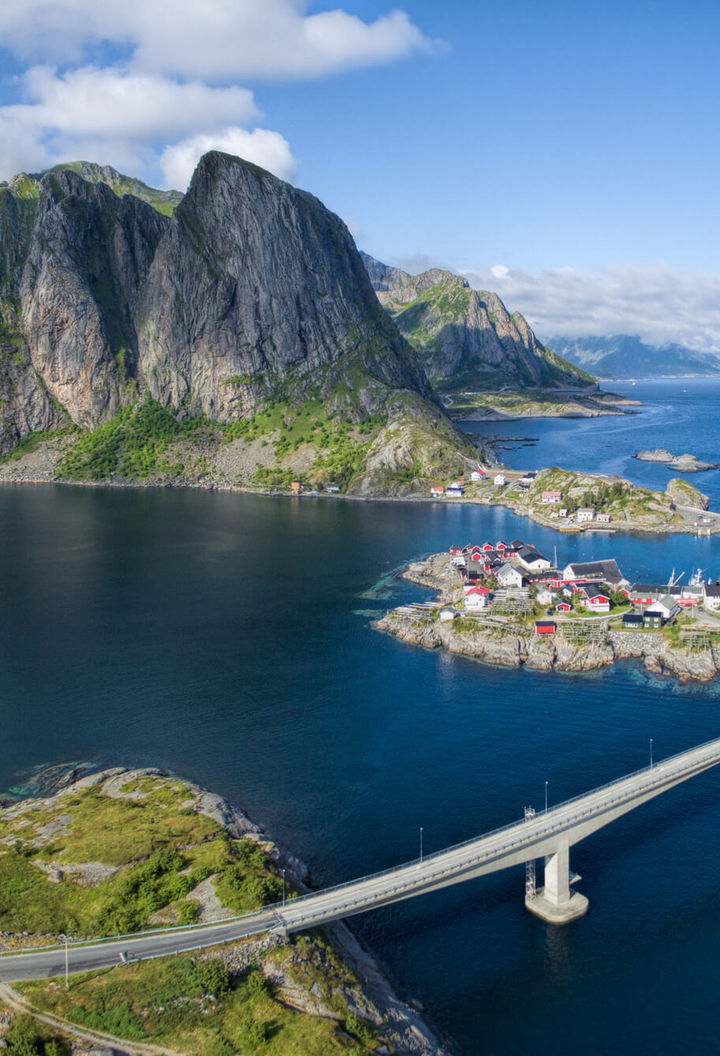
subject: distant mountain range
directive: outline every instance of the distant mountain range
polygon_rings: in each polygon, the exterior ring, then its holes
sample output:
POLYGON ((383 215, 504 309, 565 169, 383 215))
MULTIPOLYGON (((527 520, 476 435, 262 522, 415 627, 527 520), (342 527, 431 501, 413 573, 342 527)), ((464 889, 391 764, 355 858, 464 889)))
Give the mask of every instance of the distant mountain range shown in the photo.
POLYGON ((675 343, 657 346, 643 343, 638 336, 619 334, 621 335, 580 337, 576 338, 558 337, 548 338, 547 345, 564 358, 601 378, 614 379, 641 377, 670 377, 692 375, 708 376, 720 374, 720 359, 713 355, 696 351, 675 343))

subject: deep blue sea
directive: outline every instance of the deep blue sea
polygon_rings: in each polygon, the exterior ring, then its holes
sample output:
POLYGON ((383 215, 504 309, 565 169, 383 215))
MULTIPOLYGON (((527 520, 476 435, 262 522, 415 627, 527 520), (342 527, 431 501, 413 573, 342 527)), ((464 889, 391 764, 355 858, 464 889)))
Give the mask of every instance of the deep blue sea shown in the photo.
MULTIPOLYGON (((370 629, 370 614, 426 593, 391 576, 404 561, 461 540, 522 536, 563 559, 615 556, 627 575, 663 579, 673 567, 720 575, 720 539, 555 535, 502 510, 455 505, 275 498, 209 492, 2 486, 0 498, 0 790, 23 782, 32 766, 70 760, 164 766, 233 799, 281 842, 309 861, 317 885, 342 881, 417 856, 420 825, 428 852, 518 818, 525 804, 542 805, 545 780, 553 803, 646 764, 652 736, 656 759, 720 735, 720 684, 679 687, 630 663, 586 676, 495 669, 448 655, 411 649, 370 629)), ((717 997, 720 984, 720 770, 697 777, 577 845, 571 857, 590 905, 587 917, 558 929, 525 912, 523 869, 511 870, 357 918, 352 925, 388 969, 403 994, 417 1000, 465 1056, 638 1054, 699 1056, 717 1050, 717 997)), ((647 408, 635 418, 553 423, 514 423, 508 435, 540 436, 532 462, 645 471, 643 464, 624 461, 638 447, 662 445, 720 461, 720 433, 713 408, 720 382, 640 385, 647 408), (654 419, 661 436, 642 435, 654 419), (684 387, 689 401, 674 409, 684 387)))

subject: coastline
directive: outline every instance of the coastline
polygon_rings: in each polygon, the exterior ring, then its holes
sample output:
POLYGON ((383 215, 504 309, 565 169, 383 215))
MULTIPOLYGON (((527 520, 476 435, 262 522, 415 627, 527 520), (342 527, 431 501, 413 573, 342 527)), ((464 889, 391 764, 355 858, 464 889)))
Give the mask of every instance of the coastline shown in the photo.
POLYGON ((402 574, 403 578, 437 592, 431 608, 413 610, 406 606, 399 606, 371 624, 375 629, 391 635, 404 643, 428 649, 442 649, 447 652, 468 657, 489 665, 573 673, 601 670, 620 660, 638 660, 652 673, 676 678, 682 683, 709 681, 720 675, 720 645, 707 644, 699 648, 686 648, 672 645, 660 632, 613 629, 606 620, 587 620, 587 636, 574 640, 566 636, 563 620, 556 620, 558 630, 552 635, 537 635, 533 626, 523 626, 491 615, 444 622, 437 619, 437 610, 444 605, 450 604, 457 593, 454 571, 443 570, 439 575, 436 567, 441 557, 452 570, 448 555, 438 555, 410 564, 402 574))
POLYGON ((218 480, 189 482, 148 480, 118 481, 111 480, 93 481, 60 480, 49 476, 3 476, 0 472, 0 486, 34 486, 51 485, 60 487, 125 490, 186 490, 222 492, 302 500, 384 502, 413 503, 440 506, 465 506, 504 507, 520 517, 561 534, 579 534, 674 535, 701 535, 708 536, 720 533, 720 513, 693 507, 691 515, 711 523, 650 524, 629 520, 624 522, 614 521, 611 526, 599 527, 596 523, 560 525, 533 508, 529 508, 504 496, 482 495, 437 498, 410 490, 402 494, 396 492, 387 494, 331 493, 310 490, 297 494, 281 489, 258 486, 231 484, 218 480))

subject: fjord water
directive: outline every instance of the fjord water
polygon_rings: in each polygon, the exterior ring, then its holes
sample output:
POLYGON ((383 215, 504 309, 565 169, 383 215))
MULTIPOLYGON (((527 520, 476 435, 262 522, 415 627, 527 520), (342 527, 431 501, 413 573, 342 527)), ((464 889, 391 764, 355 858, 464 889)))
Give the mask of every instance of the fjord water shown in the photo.
MULTIPOLYGON (((563 559, 615 556, 627 574, 657 579, 693 566, 720 573, 720 539, 561 536, 500 510, 430 504, 272 498, 209 492, 5 486, 0 492, 0 790, 22 783, 32 766, 70 760, 167 767, 236 801, 278 840, 309 862, 316 885, 342 881, 417 856, 421 825, 427 852, 516 819, 528 803, 542 809, 546 780, 551 804, 647 764, 650 736, 658 759, 720 735, 720 690, 717 684, 681 688, 630 664, 587 676, 495 669, 435 652, 411 649, 370 629, 369 616, 399 598, 425 597, 425 591, 384 577, 406 560, 462 540, 524 536, 563 559)), ((525 912, 523 871, 511 870, 354 919, 358 933, 388 968, 403 993, 416 999, 466 1056, 544 1052, 701 1054, 715 1048, 720 906, 720 771, 699 776, 577 845, 571 859, 591 904, 587 917, 562 929, 547 925, 525 912)))
MULTIPOLYGON (((720 378, 682 378, 603 382, 602 387, 642 404, 633 414, 583 419, 530 419, 511 421, 472 423, 466 427, 475 434, 498 437, 503 447, 499 457, 513 468, 534 469, 556 465, 570 470, 618 474, 646 487, 663 491, 670 477, 680 475, 661 464, 638 461, 631 456, 638 451, 665 448, 675 455, 688 452, 709 463, 719 463, 717 408, 720 401, 720 378)), ((681 475, 709 496, 712 510, 720 510, 720 472, 712 471, 681 475)))

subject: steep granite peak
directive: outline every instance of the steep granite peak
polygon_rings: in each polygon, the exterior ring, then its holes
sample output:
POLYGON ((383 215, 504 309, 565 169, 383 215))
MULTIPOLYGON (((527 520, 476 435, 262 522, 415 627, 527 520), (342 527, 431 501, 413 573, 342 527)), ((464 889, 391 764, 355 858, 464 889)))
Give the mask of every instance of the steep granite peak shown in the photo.
POLYGON ((400 330, 417 351, 430 379, 438 388, 450 391, 471 388, 490 390, 510 386, 525 388, 581 388, 594 385, 594 379, 554 354, 537 340, 530 326, 519 312, 510 314, 499 297, 491 291, 474 291, 463 277, 448 271, 434 268, 413 276, 399 269, 388 267, 363 253, 363 259, 379 300, 395 320, 400 330))
POLYGON ((416 358, 386 314, 381 311, 361 259, 346 226, 315 197, 238 158, 214 151, 203 156, 160 244, 151 269, 141 313, 141 372, 146 386, 158 400, 178 405, 184 402, 213 418, 233 419, 250 412, 291 378, 298 385, 336 384, 354 367, 392 388, 407 388, 429 397, 429 383, 416 358))
POLYGON ((132 380, 137 373, 138 338, 134 319, 142 288, 164 227, 170 222, 147 204, 130 195, 119 197, 103 182, 90 183, 70 169, 58 169, 42 176, 32 239, 20 282, 23 327, 32 366, 50 393, 78 425, 91 426, 114 413, 134 391, 132 380))
POLYGON ((58 166, 39 176, 21 174, 0 188, 0 454, 27 433, 68 423, 93 428, 145 393, 187 415, 229 421, 250 416, 273 401, 298 402, 307 394, 358 419, 380 412, 389 393, 402 388, 432 399, 430 384, 414 353, 379 304, 347 227, 313 196, 240 159, 212 151, 200 161, 188 191, 170 215, 163 215, 152 189, 111 169, 84 162, 58 166))

